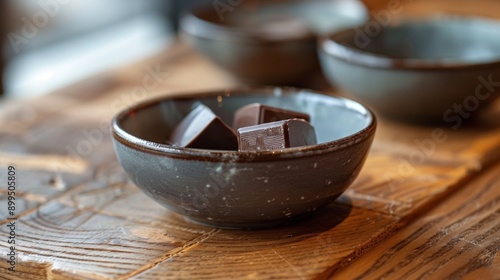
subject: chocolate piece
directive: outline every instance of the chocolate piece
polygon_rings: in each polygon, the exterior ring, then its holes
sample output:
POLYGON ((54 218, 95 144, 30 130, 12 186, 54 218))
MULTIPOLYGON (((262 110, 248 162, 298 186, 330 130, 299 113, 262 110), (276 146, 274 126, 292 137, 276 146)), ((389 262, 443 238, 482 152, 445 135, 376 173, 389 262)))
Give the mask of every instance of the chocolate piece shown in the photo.
POLYGON ((279 121, 283 120, 294 119, 302 119, 308 122, 310 121, 309 115, 298 112, 286 110, 279 108, 272 107, 264 105, 257 103, 253 103, 240 108, 235 112, 233 124, 233 129, 237 130, 237 129, 248 126, 252 126, 260 124, 279 121))
POLYGON ((309 145, 313 145, 317 143, 314 127, 309 123, 300 119, 292 119, 290 120, 280 121, 245 127, 238 129, 238 137, 239 151, 264 151, 279 150, 287 148, 309 145))
POLYGON ((238 143, 236 133, 207 107, 207 106, 200 104, 187 115, 172 132, 168 141, 174 145, 182 147, 204 149, 227 150, 238 150, 238 143))

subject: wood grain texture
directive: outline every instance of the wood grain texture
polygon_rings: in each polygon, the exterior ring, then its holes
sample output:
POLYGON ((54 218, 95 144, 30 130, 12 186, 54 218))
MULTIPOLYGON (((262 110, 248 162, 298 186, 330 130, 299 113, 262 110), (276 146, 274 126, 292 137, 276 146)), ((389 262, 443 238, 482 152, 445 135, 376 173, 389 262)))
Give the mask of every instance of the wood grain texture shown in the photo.
POLYGON ((485 174, 454 194, 420 219, 416 220, 389 239, 377 246, 354 262, 344 270, 335 275, 331 279, 462 279, 466 277, 470 279, 500 279, 500 259, 498 253, 500 249, 500 165, 496 165, 485 174))
MULTIPOLYGON (((190 263, 195 259, 214 269, 224 263, 226 276, 242 277, 248 274, 261 278, 278 277, 281 270, 296 276, 310 277, 348 256, 353 258, 389 234, 397 224, 394 218, 375 212, 348 207, 344 204, 333 204, 314 218, 288 227, 261 231, 221 231, 194 224, 154 203, 129 182, 117 164, 110 164, 102 167, 90 182, 82 184, 67 192, 64 196, 48 201, 35 211, 29 211, 20 217, 18 237, 22 245, 19 256, 22 260, 18 266, 28 274, 34 263, 44 263, 43 269, 48 269, 53 277, 88 278, 96 279, 130 277, 147 278, 164 274, 174 279, 182 276, 189 278, 199 276, 196 271, 186 270, 186 262, 190 263), (263 264, 275 264, 277 268, 272 274, 258 268, 263 264), (366 227, 356 235, 347 234, 353 228, 361 228, 366 227), (256 262, 249 271, 243 269, 249 263, 256 262), (163 267, 165 263, 175 263, 176 267, 163 267), (309 270, 300 272, 303 265, 307 265, 309 270), (170 273, 161 272, 166 268, 170 273), (338 251, 340 243, 343 249, 338 251)), ((21 274, 28 279, 41 279, 42 272, 33 275, 21 274)), ((0 228, 0 235, 6 235, 5 228, 0 228)), ((213 278, 220 278, 220 274, 214 273, 213 278)), ((0 239, 0 244, 7 245, 0 239)))
POLYGON ((370 211, 355 209, 336 204, 332 204, 326 209, 312 218, 289 226, 277 229, 249 231, 222 230, 198 246, 187 253, 176 256, 161 264, 141 274, 137 275, 137 279, 175 279, 179 278, 190 279, 239 279, 243 278, 268 279, 280 278, 285 276, 296 279, 310 279, 325 269, 347 258, 353 258, 371 246, 379 240, 385 238, 396 224, 394 218, 370 211), (354 227, 358 229, 356 235, 349 234, 354 227))
MULTIPOLYGON (((18 244, 20 261, 18 268, 30 267, 33 263, 44 263, 50 266, 50 270, 53 275, 76 274, 80 277, 89 278, 102 278, 117 277, 130 271, 138 270, 164 258, 164 256, 172 254, 215 230, 208 228, 204 228, 197 226, 183 227, 174 222, 145 222, 138 219, 129 219, 129 215, 139 210, 128 202, 118 214, 103 213, 104 209, 122 201, 138 191, 136 187, 131 185, 119 175, 113 177, 104 177, 100 178, 69 191, 66 196, 46 203, 35 212, 20 217, 18 221, 18 244)), ((151 203, 142 193, 141 204, 151 204, 158 208, 160 215, 166 212, 162 207, 151 203)), ((141 216, 150 216, 153 212, 140 212, 141 216)), ((6 235, 6 227, 0 227, 1 235, 6 235)), ((17 276, 16 272, 11 274, 17 276)))

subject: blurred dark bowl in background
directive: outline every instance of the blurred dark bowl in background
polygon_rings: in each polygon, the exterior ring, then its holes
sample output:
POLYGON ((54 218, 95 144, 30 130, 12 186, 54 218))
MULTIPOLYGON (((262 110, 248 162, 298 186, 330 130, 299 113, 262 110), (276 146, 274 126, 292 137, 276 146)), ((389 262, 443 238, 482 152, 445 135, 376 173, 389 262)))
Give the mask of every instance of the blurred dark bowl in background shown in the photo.
POLYGON ((364 32, 365 28, 345 30, 324 38, 321 42, 322 51, 320 55, 324 72, 332 84, 359 100, 370 106, 378 112, 395 119, 416 122, 451 122, 459 116, 463 117, 476 112, 495 99, 500 89, 488 82, 494 77, 500 77, 500 21, 484 18, 444 16, 427 19, 409 20, 383 28, 377 36, 369 36, 364 32))
POLYGON ((256 84, 292 85, 311 74, 319 71, 319 65, 317 55, 317 36, 344 28, 361 25, 368 19, 368 13, 365 7, 361 2, 348 0, 282 1, 243 1, 231 11, 222 12, 212 4, 194 6, 181 20, 181 27, 182 37, 197 50, 222 68, 244 82, 256 84))

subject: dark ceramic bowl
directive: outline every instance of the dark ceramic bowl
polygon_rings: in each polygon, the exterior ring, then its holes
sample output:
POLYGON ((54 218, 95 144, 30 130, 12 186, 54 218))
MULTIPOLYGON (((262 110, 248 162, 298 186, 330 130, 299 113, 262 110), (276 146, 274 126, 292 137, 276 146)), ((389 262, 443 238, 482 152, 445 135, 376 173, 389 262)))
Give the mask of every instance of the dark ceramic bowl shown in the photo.
POLYGON ((277 0, 257 1, 242 1, 240 5, 233 7, 229 10, 216 9, 215 2, 208 5, 196 6, 181 19, 181 36, 192 46, 218 65, 245 82, 265 84, 283 84, 292 83, 306 75, 320 70, 317 55, 317 35, 353 26, 361 25, 368 19, 368 14, 364 5, 357 1, 346 0, 282 1, 277 0))
POLYGON ((500 89, 500 21, 478 18, 442 17, 425 20, 410 20, 380 29, 378 33, 371 33, 376 29, 365 27, 342 31, 321 40, 321 62, 325 74, 334 85, 351 94, 354 98, 364 102, 382 114, 398 119, 422 122, 443 121, 454 125, 459 121, 467 118, 485 104, 493 100, 500 89))
POLYGON ((249 88, 163 98, 140 104, 121 113, 114 118, 112 127, 115 148, 119 161, 131 178, 149 197, 168 208, 198 222, 220 227, 237 228, 253 228, 284 224, 313 212, 330 203, 350 185, 359 173, 374 137, 376 122, 375 116, 367 109, 354 101, 291 88, 249 88), (315 127, 319 144, 270 152, 247 152, 206 150, 175 147, 165 144, 165 140, 174 128, 188 113, 192 105, 199 100, 209 107, 227 123, 232 123, 233 113, 242 106, 256 102, 310 114, 312 123, 315 127))

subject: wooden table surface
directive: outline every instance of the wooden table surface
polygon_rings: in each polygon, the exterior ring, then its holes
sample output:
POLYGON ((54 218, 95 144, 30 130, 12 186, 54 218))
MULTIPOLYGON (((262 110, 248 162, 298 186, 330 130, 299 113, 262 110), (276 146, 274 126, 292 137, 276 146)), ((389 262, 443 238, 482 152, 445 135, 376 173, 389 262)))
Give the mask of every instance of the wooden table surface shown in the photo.
MULTIPOLYGON (((232 78, 181 43, 176 42, 160 55, 133 65, 108 72, 49 95, 20 101, 5 101, 0 104, 0 273, 0 279, 321 279, 375 279, 379 278, 398 279, 500 279, 500 105, 498 101, 477 119, 454 129, 448 125, 417 126, 381 119, 375 142, 363 170, 352 186, 335 202, 309 219, 285 227, 252 231, 216 229, 191 223, 150 200, 130 181, 119 165, 114 154, 109 127, 111 118, 120 110, 143 100, 174 93, 223 88, 238 85, 232 78), (15 250, 17 255, 15 273, 8 270, 10 224, 7 199, 8 165, 16 168, 15 250), (146 77, 152 77, 157 83, 146 88, 143 84, 146 77)), ((321 80, 312 79, 310 87, 334 94, 321 80)))

